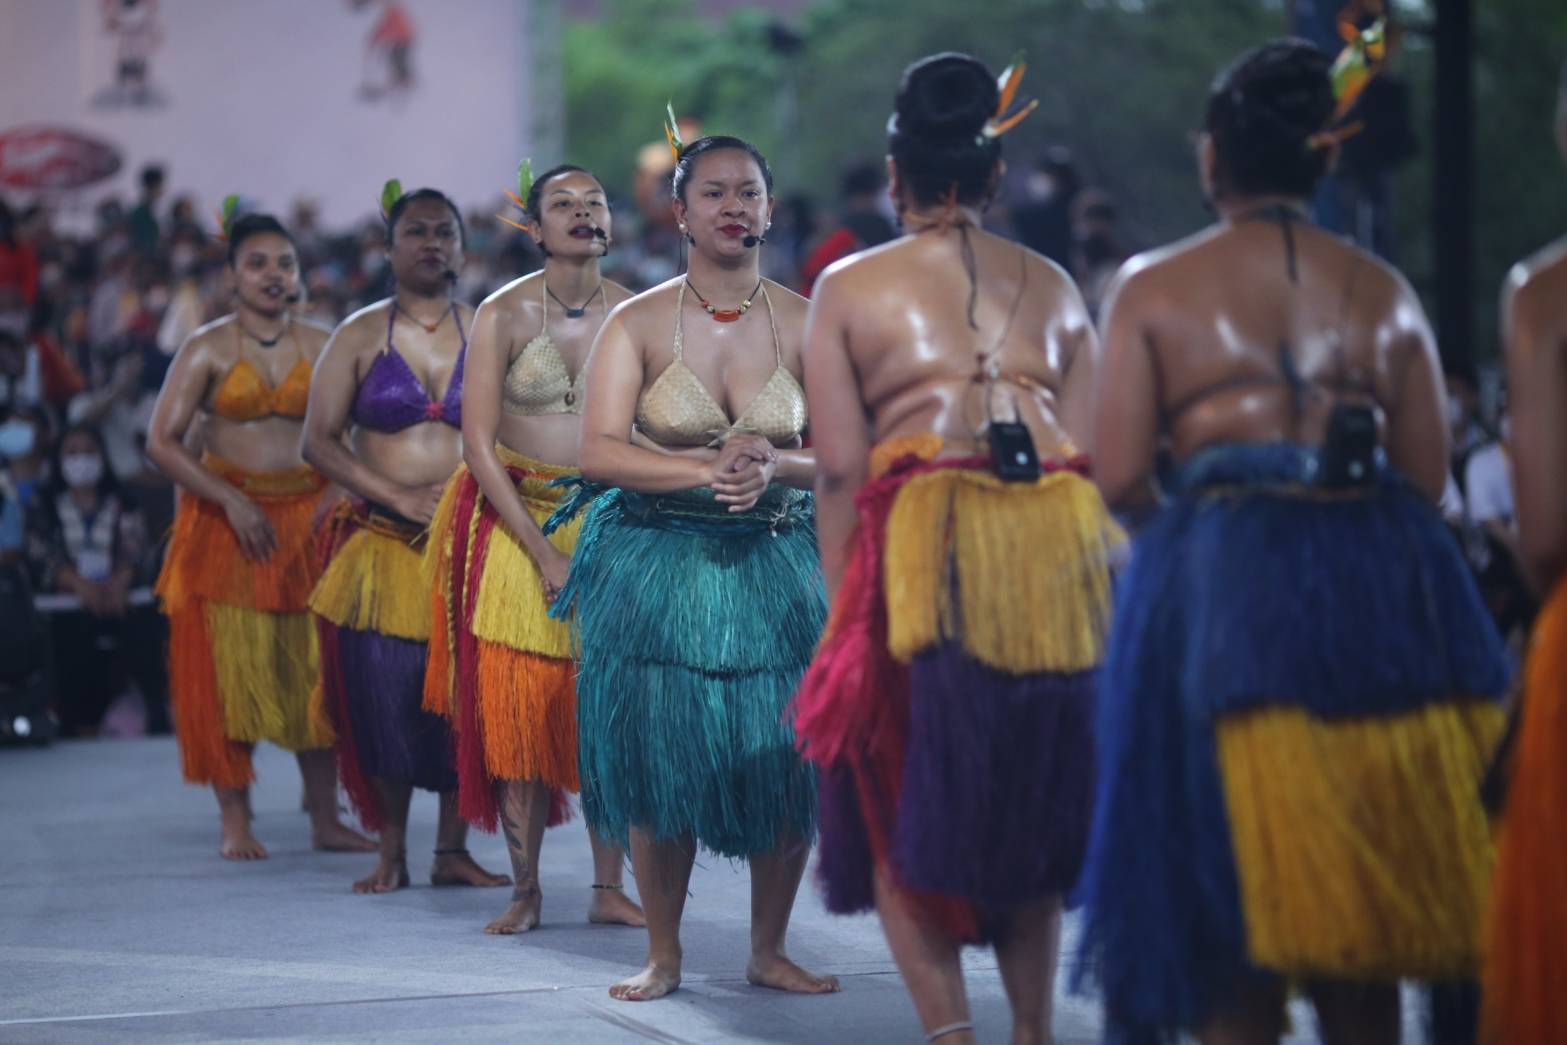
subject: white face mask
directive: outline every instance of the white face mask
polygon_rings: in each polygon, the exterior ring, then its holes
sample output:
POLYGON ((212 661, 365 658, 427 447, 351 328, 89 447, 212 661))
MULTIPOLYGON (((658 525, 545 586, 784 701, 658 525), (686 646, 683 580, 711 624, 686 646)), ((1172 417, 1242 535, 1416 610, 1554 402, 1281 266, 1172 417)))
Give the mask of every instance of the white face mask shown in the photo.
POLYGON ((101 456, 96 453, 67 454, 61 458, 61 474, 67 485, 71 487, 94 485, 102 478, 104 465, 101 456))
POLYGON ((0 425, 0 457, 12 459, 24 456, 32 452, 35 440, 35 433, 32 424, 22 418, 12 418, 0 425))

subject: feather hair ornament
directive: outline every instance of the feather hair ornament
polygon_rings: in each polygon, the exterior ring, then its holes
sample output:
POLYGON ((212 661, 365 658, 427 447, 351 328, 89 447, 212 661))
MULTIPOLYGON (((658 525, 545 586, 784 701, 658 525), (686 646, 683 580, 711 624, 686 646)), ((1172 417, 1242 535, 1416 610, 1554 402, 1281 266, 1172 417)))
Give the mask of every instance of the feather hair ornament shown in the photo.
POLYGON ((672 100, 666 103, 666 110, 667 120, 664 127, 666 138, 676 163, 680 161, 685 144, 681 138, 676 118, 672 106, 672 100))
POLYGON ((393 206, 403 195, 402 183, 396 178, 391 178, 384 183, 380 197, 380 209, 383 220, 388 220, 393 206))
POLYGON ((1032 99, 1010 116, 1006 114, 1016 98, 1027 64, 1020 51, 998 77, 999 100, 995 111, 981 131, 981 142, 998 138, 1011 130, 1038 107, 1038 99, 1032 99))
POLYGON ((1367 29, 1361 30, 1349 21, 1339 23, 1339 30, 1347 44, 1334 61, 1329 73, 1336 104, 1328 128, 1309 137, 1305 146, 1310 150, 1329 148, 1339 144, 1365 128, 1363 122, 1341 123, 1374 77, 1381 71, 1386 55, 1386 24, 1384 19, 1379 19, 1367 29))
POLYGON ((523 214, 524 221, 519 223, 503 214, 495 215, 502 223, 524 232, 531 231, 531 215, 528 210, 526 202, 535 180, 530 158, 524 158, 519 162, 517 188, 515 192, 507 190, 505 194, 510 202, 523 214))
POLYGON ((224 197, 221 207, 215 214, 219 231, 216 235, 217 239, 223 242, 228 242, 230 235, 230 230, 237 213, 241 198, 238 194, 230 194, 224 197))

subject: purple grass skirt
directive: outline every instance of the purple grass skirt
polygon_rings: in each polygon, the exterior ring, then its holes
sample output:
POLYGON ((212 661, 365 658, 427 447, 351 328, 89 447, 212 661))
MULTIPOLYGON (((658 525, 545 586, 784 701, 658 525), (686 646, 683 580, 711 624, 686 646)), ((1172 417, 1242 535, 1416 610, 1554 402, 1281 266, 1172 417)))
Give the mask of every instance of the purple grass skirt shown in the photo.
POLYGON ((893 860, 909 884, 918 889, 966 897, 981 911, 1002 910, 1072 888, 1081 868, 1092 816, 1094 672, 1016 676, 991 669, 966 655, 957 643, 947 643, 917 655, 911 665, 911 725, 903 776, 903 790, 893 834, 893 860))
POLYGON ((444 719, 421 709, 427 650, 426 643, 384 635, 379 632, 341 628, 337 631, 344 684, 350 719, 363 774, 438 792, 457 788, 449 729, 444 719))

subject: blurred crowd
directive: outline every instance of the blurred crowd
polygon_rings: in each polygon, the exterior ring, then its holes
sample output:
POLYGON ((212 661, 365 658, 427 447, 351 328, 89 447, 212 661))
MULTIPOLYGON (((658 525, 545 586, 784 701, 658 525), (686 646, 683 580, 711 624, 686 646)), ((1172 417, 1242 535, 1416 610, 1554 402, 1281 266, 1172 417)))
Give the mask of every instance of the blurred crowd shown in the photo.
MULTIPOLYGON (((153 165, 139 171, 136 199, 102 199, 89 215, 67 220, 45 203, 0 203, 0 626, 0 696, 32 667, 66 736, 167 730, 164 628, 151 591, 174 506, 174 490, 145 458, 146 428, 171 356, 193 330, 229 310, 231 289, 216 217, 200 212, 193 196, 172 191, 167 171, 153 165)), ((1133 249, 1123 240, 1113 199, 1088 185, 1068 152, 1055 148, 1012 171, 986 221, 1069 269, 1095 310, 1111 276, 1133 249)), ((780 198, 763 257, 767 275, 805 293, 831 261, 895 237, 897 228, 880 161, 846 168, 834 201, 785 194, 780 198)), ((328 327, 388 292, 383 223, 371 214, 350 228, 324 229, 310 200, 299 200, 281 217, 299 243, 305 294, 298 312, 328 327)), ((639 152, 628 198, 616 201, 606 275, 634 289, 645 289, 680 272, 682 244, 668 207, 671 160, 662 142, 639 152)), ((471 304, 542 263, 529 238, 498 219, 508 205, 498 197, 494 206, 466 214, 466 257, 455 292, 471 304)))

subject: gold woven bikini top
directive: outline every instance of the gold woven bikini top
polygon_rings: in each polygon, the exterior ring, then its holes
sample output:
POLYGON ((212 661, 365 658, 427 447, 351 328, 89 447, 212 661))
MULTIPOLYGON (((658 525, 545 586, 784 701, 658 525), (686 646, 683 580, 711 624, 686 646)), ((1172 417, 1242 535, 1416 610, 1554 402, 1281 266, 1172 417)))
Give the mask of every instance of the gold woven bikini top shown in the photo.
MULTIPOLYGON (((542 275, 540 281, 543 322, 538 334, 528 342, 507 368, 502 385, 502 407, 508 413, 525 416, 583 413, 583 371, 573 377, 547 329, 548 307, 544 294, 547 289, 542 275)), ((608 313, 607 295, 602 295, 605 317, 608 313)))
POLYGON ((636 415, 637 426, 654 442, 670 447, 719 446, 735 432, 755 433, 778 445, 795 439, 805 428, 807 417, 804 393, 795 377, 783 364, 774 311, 764 283, 761 293, 767 308, 777 364, 767 382, 741 414, 732 421, 696 374, 683 363, 683 305, 686 287, 683 281, 678 294, 673 348, 674 359, 640 397, 636 415))

